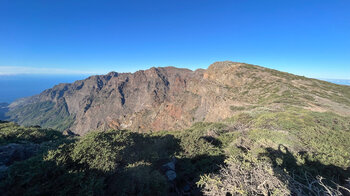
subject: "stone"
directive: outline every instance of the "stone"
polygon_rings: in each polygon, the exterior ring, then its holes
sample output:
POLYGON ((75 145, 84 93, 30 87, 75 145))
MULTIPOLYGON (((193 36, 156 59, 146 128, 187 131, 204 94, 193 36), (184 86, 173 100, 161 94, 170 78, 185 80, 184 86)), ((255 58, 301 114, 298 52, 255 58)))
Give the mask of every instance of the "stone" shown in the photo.
POLYGON ((175 180, 176 176, 177 176, 175 171, 171 170, 167 170, 169 171, 165 171, 167 172, 165 173, 169 181, 171 181, 175 180))
POLYGON ((168 171, 166 170, 171 170, 175 171, 175 169, 176 159, 174 158, 173 157, 172 161, 167 163, 162 166, 163 168, 163 170, 168 171))
POLYGON ((61 133, 64 135, 67 136, 76 136, 76 134, 70 130, 68 129, 67 129, 61 133))

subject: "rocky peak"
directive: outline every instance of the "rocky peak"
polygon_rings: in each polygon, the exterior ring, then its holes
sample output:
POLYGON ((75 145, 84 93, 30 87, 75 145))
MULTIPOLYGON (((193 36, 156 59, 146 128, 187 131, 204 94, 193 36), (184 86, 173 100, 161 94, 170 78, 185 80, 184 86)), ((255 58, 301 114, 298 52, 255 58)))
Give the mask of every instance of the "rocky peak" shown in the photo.
POLYGON ((216 62, 212 64, 208 67, 207 71, 211 71, 218 70, 227 69, 228 67, 237 66, 241 65, 242 63, 235 62, 229 61, 218 61, 220 62, 216 62))

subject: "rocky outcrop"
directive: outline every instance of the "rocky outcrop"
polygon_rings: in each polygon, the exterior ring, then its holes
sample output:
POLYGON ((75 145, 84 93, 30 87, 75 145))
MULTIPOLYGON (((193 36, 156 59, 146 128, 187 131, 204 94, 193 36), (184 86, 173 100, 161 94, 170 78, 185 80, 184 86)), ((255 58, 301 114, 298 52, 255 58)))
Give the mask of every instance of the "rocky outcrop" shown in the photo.
POLYGON ((294 104, 320 111, 334 110, 339 114, 350 115, 350 87, 341 87, 347 89, 342 89, 337 85, 264 68, 248 64, 225 61, 211 64, 208 69, 199 69, 195 71, 170 67, 153 68, 132 73, 121 73, 111 72, 105 75, 92 76, 84 80, 80 80, 70 84, 60 84, 33 97, 22 99, 11 104, 9 113, 10 119, 24 125, 38 124, 44 127, 51 127, 62 130, 69 129, 76 133, 81 135, 93 130, 120 129, 128 129, 138 131, 145 131, 176 130, 188 127, 199 121, 219 121, 232 116, 242 108, 253 108, 258 105, 275 107, 279 104, 294 104), (338 100, 342 100, 341 104, 338 100))
POLYGON ((65 136, 75 136, 78 134, 76 134, 70 130, 68 129, 65 130, 61 133, 65 136))

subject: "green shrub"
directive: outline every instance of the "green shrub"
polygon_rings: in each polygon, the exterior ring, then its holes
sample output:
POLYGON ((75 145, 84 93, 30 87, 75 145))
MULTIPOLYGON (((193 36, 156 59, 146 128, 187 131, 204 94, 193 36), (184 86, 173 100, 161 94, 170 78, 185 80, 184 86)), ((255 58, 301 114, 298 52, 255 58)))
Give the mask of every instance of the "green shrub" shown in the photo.
POLYGON ((108 186, 112 188, 108 191, 108 195, 164 195, 167 193, 169 184, 168 183, 165 176, 159 172, 159 171, 152 167, 152 164, 141 161, 142 162, 138 162, 131 164, 127 165, 122 171, 118 173, 118 176, 112 177, 112 183, 108 186))
POLYGON ((231 193, 232 195, 239 194, 253 195, 257 194, 286 195, 294 194, 304 195, 324 192, 327 188, 335 195, 339 194, 340 188, 331 181, 341 186, 350 175, 346 168, 350 167, 350 118, 341 116, 331 113, 314 112, 299 108, 290 106, 281 108, 255 107, 248 111, 243 111, 224 121, 215 123, 205 122, 200 122, 185 130, 147 133, 137 133, 128 131, 112 130, 103 132, 95 131, 74 140, 62 139, 63 136, 52 130, 36 128, 25 128, 12 123, 0 123, 0 136, 2 144, 13 142, 27 141, 39 143, 47 141, 61 141, 59 147, 51 148, 48 152, 22 162, 18 162, 11 166, 6 179, 1 183, 0 188, 5 193, 15 195, 24 193, 30 195, 46 195, 54 193, 60 195, 163 195, 175 193, 186 185, 190 185, 192 194, 201 192, 210 195, 231 193), (176 167, 177 179, 173 182, 168 182, 161 165, 168 162, 175 156, 177 160, 176 167), (195 188, 196 181, 200 187, 195 188), (310 185, 310 180, 316 182, 310 185))
POLYGON ((10 143, 31 142, 36 143, 40 143, 50 141, 55 141, 61 139, 65 138, 64 137, 61 132, 59 132, 55 130, 49 129, 45 129, 33 127, 24 127, 20 126, 15 123, 11 122, 3 122, 1 123, 0 124, 0 145, 4 145, 10 143))
POLYGON ((133 145, 133 142, 128 132, 118 131, 108 131, 106 132, 92 132, 87 135, 80 140, 75 144, 71 154, 72 160, 76 163, 82 168, 91 169, 95 169, 99 171, 107 172, 114 171, 117 167, 118 163, 120 163, 123 159, 124 154, 123 150, 128 146, 133 145))
POLYGON ((245 110, 245 107, 243 106, 230 106, 230 110, 235 111, 240 111, 245 110))

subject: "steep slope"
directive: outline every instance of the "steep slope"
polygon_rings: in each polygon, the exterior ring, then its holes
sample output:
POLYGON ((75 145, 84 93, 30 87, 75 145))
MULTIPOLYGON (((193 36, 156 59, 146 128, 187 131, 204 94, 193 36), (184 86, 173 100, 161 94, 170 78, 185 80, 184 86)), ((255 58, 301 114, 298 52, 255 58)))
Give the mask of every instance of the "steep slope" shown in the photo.
POLYGON ((6 103, 0 103, 0 119, 2 119, 6 118, 5 115, 8 111, 8 104, 6 103))
POLYGON ((350 115, 350 87, 333 84, 326 82, 294 75, 253 65, 226 61, 213 63, 207 70, 200 69, 195 71, 171 67, 157 68, 131 73, 120 73, 112 72, 106 75, 92 76, 84 80, 77 81, 71 84, 60 84, 36 96, 16 101, 9 106, 8 118, 24 125, 31 125, 36 124, 46 127, 58 128, 62 130, 68 128, 79 134, 84 134, 93 129, 128 129, 138 131, 145 131, 174 130, 189 127, 195 122, 203 121, 214 122, 228 118, 241 110, 252 110, 263 107, 267 109, 273 109, 292 105, 316 111, 330 111, 343 115, 350 115))

